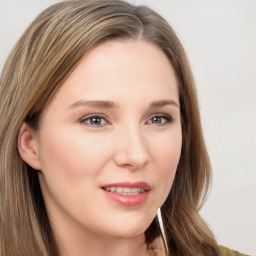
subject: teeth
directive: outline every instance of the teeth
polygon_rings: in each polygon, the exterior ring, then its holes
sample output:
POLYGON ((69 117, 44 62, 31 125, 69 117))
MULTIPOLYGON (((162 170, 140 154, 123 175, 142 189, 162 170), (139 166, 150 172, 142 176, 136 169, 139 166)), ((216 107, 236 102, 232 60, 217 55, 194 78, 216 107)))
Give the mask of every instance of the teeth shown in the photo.
POLYGON ((123 193, 124 192, 122 187, 117 187, 116 189, 116 193, 123 193))
POLYGON ((114 193, 122 194, 123 195, 137 195, 144 192, 145 190, 141 188, 135 188, 119 187, 105 187, 104 189, 107 191, 114 193))

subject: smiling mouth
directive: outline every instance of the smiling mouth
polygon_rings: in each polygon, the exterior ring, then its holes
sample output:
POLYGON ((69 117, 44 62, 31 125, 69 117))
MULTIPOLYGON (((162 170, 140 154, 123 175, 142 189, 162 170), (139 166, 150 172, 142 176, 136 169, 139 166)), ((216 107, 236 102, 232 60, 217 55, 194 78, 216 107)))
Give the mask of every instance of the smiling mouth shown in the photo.
POLYGON ((118 194, 123 195, 137 195, 146 191, 145 190, 144 188, 136 188, 120 187, 103 187, 104 190, 109 192, 118 194))
POLYGON ((152 187, 147 183, 142 181, 143 182, 128 182, 124 181, 126 182, 121 182, 109 184, 106 184, 102 186, 101 187, 102 190, 107 197, 108 198, 123 206, 129 207, 141 205, 144 202, 149 198, 152 187))

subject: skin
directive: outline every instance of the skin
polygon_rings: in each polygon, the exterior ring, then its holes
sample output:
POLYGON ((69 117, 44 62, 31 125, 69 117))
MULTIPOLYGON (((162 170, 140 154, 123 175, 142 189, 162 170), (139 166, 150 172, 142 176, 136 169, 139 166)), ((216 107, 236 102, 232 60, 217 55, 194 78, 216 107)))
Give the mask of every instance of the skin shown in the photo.
POLYGON ((171 188, 180 156, 182 139, 178 91, 176 78, 172 67, 166 56, 158 47, 143 41, 111 41, 95 47, 80 63, 57 92, 43 113, 40 126, 38 131, 34 131, 24 123, 21 129, 19 141, 19 150, 22 158, 35 169, 42 170, 39 176, 41 188, 52 228, 58 244, 61 256, 104 255, 121 255, 125 256, 136 255, 149 255, 146 249, 144 233, 154 218, 158 209, 164 202, 171 188), (141 181, 147 182, 151 187, 150 195, 144 203, 134 206, 127 206, 120 204, 105 196, 101 188, 103 184, 114 183, 128 181, 132 182, 141 181), (97 101, 113 101, 114 106, 88 104, 83 101, 97 101), (168 104, 150 107, 151 102, 167 100, 168 104), (99 114, 105 117, 97 118, 96 124, 87 116, 99 114))

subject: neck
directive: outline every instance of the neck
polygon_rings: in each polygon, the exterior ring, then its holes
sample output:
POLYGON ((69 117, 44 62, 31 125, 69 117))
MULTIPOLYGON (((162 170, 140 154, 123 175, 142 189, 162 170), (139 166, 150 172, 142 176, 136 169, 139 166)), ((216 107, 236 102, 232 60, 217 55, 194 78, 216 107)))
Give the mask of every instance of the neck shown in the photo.
POLYGON ((89 255, 100 256, 104 255, 113 256, 132 256, 136 255, 145 256, 149 256, 150 254, 147 248, 145 241, 145 234, 143 233, 140 235, 133 237, 111 237, 107 235, 105 236, 100 235, 90 230, 86 230, 81 227, 81 225, 76 225, 76 223, 71 223, 74 225, 69 225, 68 227, 64 225, 57 225, 60 223, 52 222, 52 228, 57 244, 60 256, 80 256, 89 255))
POLYGON ((58 244, 59 250, 59 256, 80 256, 89 255, 100 256, 104 255, 115 256, 132 256, 137 255, 144 256, 148 256, 150 255, 147 249, 147 245, 145 243, 145 238, 144 234, 137 237, 127 239, 115 238, 106 238, 94 235, 80 237, 72 236, 57 236, 56 239, 58 244))

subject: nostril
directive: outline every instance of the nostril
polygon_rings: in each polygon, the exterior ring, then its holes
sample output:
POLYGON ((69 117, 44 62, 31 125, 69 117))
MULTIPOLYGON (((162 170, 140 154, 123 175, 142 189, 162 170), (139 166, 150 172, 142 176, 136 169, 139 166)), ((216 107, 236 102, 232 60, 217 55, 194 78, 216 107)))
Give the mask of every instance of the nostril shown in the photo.
POLYGON ((123 152, 124 153, 119 152, 115 157, 115 163, 119 166, 120 166, 132 169, 136 169, 141 168, 146 165, 149 161, 149 157, 146 155, 139 155, 141 156, 134 154, 130 154, 123 152))

